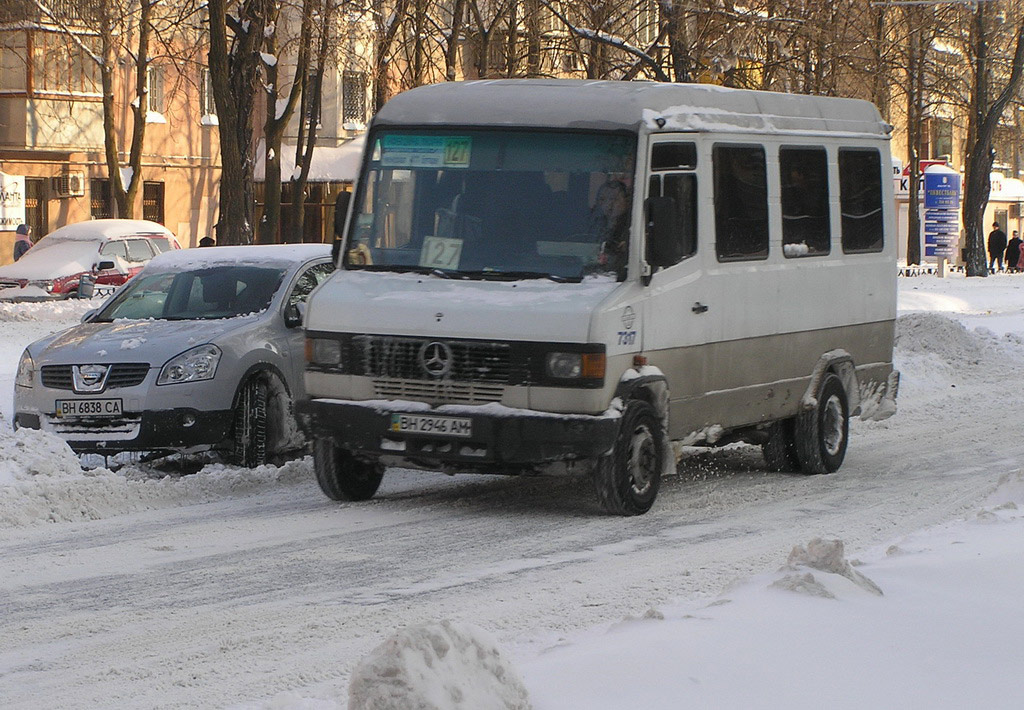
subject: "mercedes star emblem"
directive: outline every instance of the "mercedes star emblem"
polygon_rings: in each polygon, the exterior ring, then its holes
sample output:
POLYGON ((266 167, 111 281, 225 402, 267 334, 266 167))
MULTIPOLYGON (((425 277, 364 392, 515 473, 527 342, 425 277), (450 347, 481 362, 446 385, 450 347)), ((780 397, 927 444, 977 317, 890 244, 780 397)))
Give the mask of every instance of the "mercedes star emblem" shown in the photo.
POLYGON ((447 344, 437 341, 431 341, 421 347, 419 353, 420 364, 425 372, 432 377, 441 378, 446 376, 450 373, 453 362, 453 352, 447 344))

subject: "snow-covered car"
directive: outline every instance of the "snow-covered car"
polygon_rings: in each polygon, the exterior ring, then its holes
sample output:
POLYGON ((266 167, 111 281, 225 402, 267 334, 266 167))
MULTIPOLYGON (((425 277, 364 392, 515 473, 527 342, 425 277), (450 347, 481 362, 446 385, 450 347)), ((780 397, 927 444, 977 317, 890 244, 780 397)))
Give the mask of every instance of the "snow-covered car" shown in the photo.
POLYGON ((223 247, 171 251, 154 258, 143 271, 76 326, 32 343, 24 352, 17 368, 14 409, 15 427, 47 430, 65 439, 76 452, 110 454, 123 451, 176 452, 220 451, 238 465, 257 466, 302 443, 292 412, 292 401, 303 394, 304 341, 301 321, 306 297, 334 268, 327 244, 223 247))
POLYGON ((173 233, 161 224, 144 220, 102 219, 71 224, 57 229, 41 239, 17 262, 0 267, 0 300, 41 300, 73 297, 77 295, 81 276, 87 273, 96 286, 117 287, 139 272, 155 255, 181 248, 173 233))

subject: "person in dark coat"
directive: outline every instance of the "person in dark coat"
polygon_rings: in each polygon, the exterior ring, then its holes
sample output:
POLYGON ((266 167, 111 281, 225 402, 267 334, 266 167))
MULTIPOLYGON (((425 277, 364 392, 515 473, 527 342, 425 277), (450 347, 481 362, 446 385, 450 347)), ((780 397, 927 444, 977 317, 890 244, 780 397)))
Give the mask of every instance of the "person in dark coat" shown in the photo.
POLYGON ((1006 234, 1000 227, 997 221, 993 223, 994 230, 989 234, 987 244, 990 261, 989 266, 990 273, 994 273, 994 265, 998 262, 998 270, 1003 271, 1003 259, 1005 251, 1007 247, 1007 238, 1006 234))
POLYGON ((22 224, 17 227, 16 234, 16 239, 13 250, 13 257, 14 261, 19 260, 32 246, 32 242, 30 237, 31 229, 27 224, 22 224))
POLYGON ((1005 253, 1005 260, 1008 272, 1018 272, 1020 269, 1021 251, 1022 241, 1015 229, 1012 234, 1012 238, 1008 241, 1005 253))

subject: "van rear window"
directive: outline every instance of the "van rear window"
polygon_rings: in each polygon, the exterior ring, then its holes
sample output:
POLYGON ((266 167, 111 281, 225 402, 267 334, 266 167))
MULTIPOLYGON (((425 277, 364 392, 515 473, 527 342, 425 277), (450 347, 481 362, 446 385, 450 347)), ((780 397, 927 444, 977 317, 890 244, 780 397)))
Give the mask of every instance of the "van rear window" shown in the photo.
POLYGON ((845 253, 881 252, 884 245, 883 235, 882 182, 881 161, 879 151, 872 149, 839 149, 839 157, 842 248, 845 253))
POLYGON ((779 159, 783 239, 783 249, 785 257, 797 257, 829 254, 830 249, 830 223, 828 170, 826 150, 822 147, 784 147, 779 149, 779 159))

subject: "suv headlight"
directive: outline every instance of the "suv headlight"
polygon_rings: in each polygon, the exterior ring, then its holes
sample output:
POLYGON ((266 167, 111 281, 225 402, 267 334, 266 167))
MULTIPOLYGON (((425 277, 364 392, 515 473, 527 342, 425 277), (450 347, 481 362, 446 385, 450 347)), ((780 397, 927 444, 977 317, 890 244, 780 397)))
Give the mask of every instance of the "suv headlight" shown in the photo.
POLYGON ((22 354, 18 364, 15 382, 17 386, 28 387, 33 387, 34 367, 34 363, 27 348, 22 354))
POLYGON ((157 385, 173 384, 213 379, 222 353, 216 345, 206 344, 195 347, 176 356, 163 365, 157 380, 157 385))

